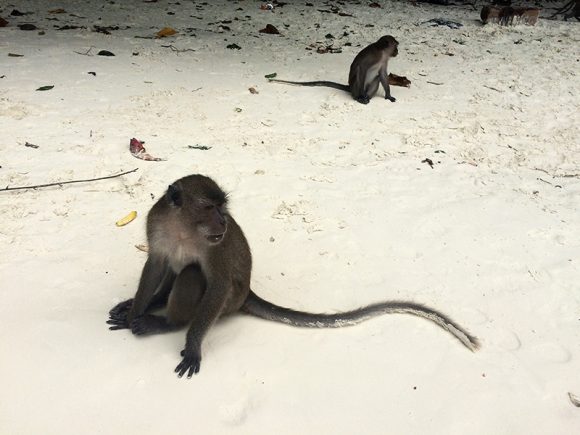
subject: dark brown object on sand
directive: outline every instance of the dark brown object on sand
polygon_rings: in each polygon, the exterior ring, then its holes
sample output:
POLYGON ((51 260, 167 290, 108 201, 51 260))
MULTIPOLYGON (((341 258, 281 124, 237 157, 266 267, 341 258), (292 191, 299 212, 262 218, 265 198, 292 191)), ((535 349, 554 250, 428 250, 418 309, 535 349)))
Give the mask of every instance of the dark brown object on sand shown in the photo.
POLYGON ((511 25, 520 24, 535 25, 538 19, 540 10, 539 8, 521 7, 500 7, 487 5, 482 8, 480 16, 483 24, 494 23, 501 25, 511 25))

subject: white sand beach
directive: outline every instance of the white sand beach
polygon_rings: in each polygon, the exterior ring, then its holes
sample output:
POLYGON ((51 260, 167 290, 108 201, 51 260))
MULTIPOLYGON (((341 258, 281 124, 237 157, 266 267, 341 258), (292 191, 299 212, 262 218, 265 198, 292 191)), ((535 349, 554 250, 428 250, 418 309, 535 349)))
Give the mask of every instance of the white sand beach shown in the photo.
POLYGON ((9 0, 0 5, 0 15, 9 25, 0 28, 0 189, 101 177, 139 168, 130 174, 105 180, 35 189, 0 191, 0 385, 0 434, 567 434, 580 433, 580 410, 569 397, 580 393, 580 22, 545 19, 558 4, 546 2, 536 26, 481 25, 480 6, 441 6, 401 1, 360 2, 298 1, 262 11, 260 1, 85 1, 9 0), (229 194, 231 212, 246 233, 253 255, 252 288, 257 294, 280 305, 313 312, 338 312, 385 300, 413 300, 446 313, 480 339, 482 348, 473 354, 449 334, 424 319, 395 313, 342 329, 299 329, 238 314, 219 320, 205 339, 200 373, 189 380, 175 375, 186 331, 139 338, 126 331, 109 331, 105 323, 110 307, 134 295, 147 254, 134 247, 145 243, 146 213, 172 181, 195 172, 213 177, 229 194), (399 55, 391 60, 389 71, 412 80, 411 88, 390 87, 396 102, 385 101, 382 91, 365 106, 340 90, 270 84, 264 75, 290 80, 330 80, 346 84, 351 60, 364 47, 387 33, 399 41, 399 55), (129 139, 144 140, 147 152, 163 161, 140 161, 129 153, 129 139), (424 22, 440 17, 463 24, 458 30, 424 22), (138 218, 120 228, 114 223, 134 209, 138 218), (178 31, 173 37, 154 37, 165 26, 178 31), (259 33, 268 23, 276 27, 282 35, 259 33), (34 24, 35 30, 20 30, 21 24, 34 24), (318 53, 330 45, 339 52, 318 53), (103 49, 115 56, 97 55, 103 49))

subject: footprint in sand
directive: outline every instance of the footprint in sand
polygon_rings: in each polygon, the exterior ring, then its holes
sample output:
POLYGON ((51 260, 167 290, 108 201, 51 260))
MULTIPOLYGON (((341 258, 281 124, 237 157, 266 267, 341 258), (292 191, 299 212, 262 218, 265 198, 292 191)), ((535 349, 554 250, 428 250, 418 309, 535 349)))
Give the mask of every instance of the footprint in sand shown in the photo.
POLYGON ((219 412, 222 422, 227 424, 236 426, 242 424, 246 420, 248 413, 249 405, 249 401, 245 398, 241 398, 236 401, 227 404, 220 407, 219 412))
POLYGON ((530 352, 540 360, 546 362, 554 363, 558 363, 562 364, 570 362, 572 358, 570 351, 561 345, 556 343, 542 343, 531 347, 530 352))
POLYGON ((502 329, 496 332, 496 339, 494 340, 499 347, 506 350, 513 351, 520 349, 522 345, 521 341, 519 337, 515 332, 506 329, 502 329))

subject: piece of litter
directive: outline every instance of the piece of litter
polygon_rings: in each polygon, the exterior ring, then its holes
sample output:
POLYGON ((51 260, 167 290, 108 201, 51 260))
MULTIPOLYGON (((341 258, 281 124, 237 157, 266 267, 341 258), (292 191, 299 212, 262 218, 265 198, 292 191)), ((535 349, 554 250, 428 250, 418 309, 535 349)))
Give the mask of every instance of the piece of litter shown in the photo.
POLYGON ((419 24, 428 24, 432 27, 437 26, 446 26, 452 29, 458 29, 463 26, 463 24, 449 20, 441 18, 435 18, 423 22, 419 24))
POLYGON ((126 225, 132 221, 137 217, 137 212, 135 211, 131 211, 130 213, 121 219, 116 222, 116 226, 120 227, 126 225))
POLYGON ((154 157, 147 153, 143 145, 145 142, 139 140, 133 137, 130 141, 130 151, 133 156, 140 159, 148 161, 162 161, 166 159, 154 157))

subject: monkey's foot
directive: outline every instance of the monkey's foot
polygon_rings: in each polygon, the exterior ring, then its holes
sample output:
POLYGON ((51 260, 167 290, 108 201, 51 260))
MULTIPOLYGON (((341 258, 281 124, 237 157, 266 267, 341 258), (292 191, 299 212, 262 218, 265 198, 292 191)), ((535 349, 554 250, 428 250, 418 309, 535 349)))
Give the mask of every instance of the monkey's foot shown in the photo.
POLYGON ((143 315, 135 318, 130 324, 130 329, 134 335, 145 335, 159 333, 168 332, 176 328, 169 324, 166 318, 161 316, 151 315, 143 315))
POLYGON ((181 378, 187 371, 187 378, 189 379, 195 374, 199 373, 200 367, 201 357, 198 352, 186 352, 184 349, 181 353, 183 358, 180 364, 175 368, 175 373, 178 373, 178 377, 181 378))
POLYGON ((391 96, 387 96, 384 98, 390 101, 393 102, 397 101, 395 100, 397 99, 391 96))
POLYGON ((118 304, 111 309, 109 313, 111 319, 126 319, 129 312, 131 308, 133 303, 133 299, 128 299, 118 304))
POLYGON ((112 330, 129 329, 129 325, 126 318, 122 319, 118 319, 114 318, 111 317, 106 323, 112 326, 109 326, 109 329, 112 330))

